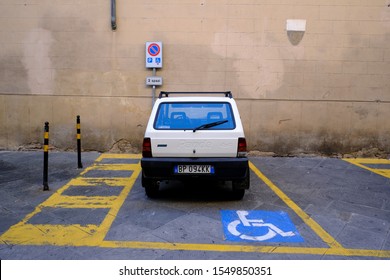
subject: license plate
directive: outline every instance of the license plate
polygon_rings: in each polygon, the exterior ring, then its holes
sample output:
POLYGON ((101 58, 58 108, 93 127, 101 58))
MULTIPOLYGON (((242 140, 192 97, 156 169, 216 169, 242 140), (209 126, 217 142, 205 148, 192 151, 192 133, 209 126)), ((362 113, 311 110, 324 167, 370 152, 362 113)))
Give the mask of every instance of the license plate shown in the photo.
POLYGON ((177 174, 214 174, 214 167, 210 165, 177 165, 176 167, 175 165, 174 173, 177 174))

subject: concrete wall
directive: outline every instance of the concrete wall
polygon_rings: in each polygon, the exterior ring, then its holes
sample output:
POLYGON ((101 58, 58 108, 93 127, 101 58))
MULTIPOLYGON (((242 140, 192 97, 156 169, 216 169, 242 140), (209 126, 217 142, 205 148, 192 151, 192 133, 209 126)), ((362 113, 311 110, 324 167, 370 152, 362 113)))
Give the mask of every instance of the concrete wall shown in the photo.
POLYGON ((164 67, 156 72, 164 78, 164 85, 156 90, 181 91, 220 91, 231 90, 238 101, 250 148, 279 153, 307 152, 346 153, 365 148, 376 148, 390 152, 390 11, 388 0, 130 0, 117 0, 117 31, 110 30, 110 0, 0 0, 0 149, 11 149, 42 142, 44 121, 50 121, 50 144, 61 149, 75 149, 75 115, 81 115, 83 149, 109 150, 117 141, 139 148, 151 107, 151 88, 145 85, 145 77, 151 75, 151 70, 145 68, 145 41, 163 41, 164 67), (288 19, 306 19, 306 32, 288 32, 285 25, 288 19))

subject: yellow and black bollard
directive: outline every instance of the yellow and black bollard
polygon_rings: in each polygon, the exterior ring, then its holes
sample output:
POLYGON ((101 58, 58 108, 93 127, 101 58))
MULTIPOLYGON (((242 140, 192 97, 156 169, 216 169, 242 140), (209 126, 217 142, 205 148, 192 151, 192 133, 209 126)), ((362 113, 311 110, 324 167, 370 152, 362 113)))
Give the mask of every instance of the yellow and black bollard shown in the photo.
POLYGON ((81 160, 81 129, 80 120, 80 116, 78 115, 76 120, 77 140, 77 144, 78 162, 78 168, 83 168, 83 166, 81 160))
POLYGON ((48 181, 48 161, 49 143, 49 122, 45 122, 44 131, 44 161, 43 180, 43 189, 44 191, 48 191, 49 190, 48 181))

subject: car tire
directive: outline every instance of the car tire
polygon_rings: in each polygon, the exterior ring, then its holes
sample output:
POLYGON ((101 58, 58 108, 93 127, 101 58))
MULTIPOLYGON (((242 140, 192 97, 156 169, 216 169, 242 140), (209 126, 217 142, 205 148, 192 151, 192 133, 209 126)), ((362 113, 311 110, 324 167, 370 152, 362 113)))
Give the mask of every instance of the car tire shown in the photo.
POLYGON ((244 197, 245 191, 245 189, 233 189, 232 194, 232 199, 235 200, 240 200, 244 197))
POLYGON ((147 178, 142 173, 142 185, 145 189, 145 191, 146 195, 150 198, 155 198, 158 196, 159 190, 159 186, 158 181, 153 179, 147 178))
POLYGON ((233 197, 233 198, 237 200, 241 200, 243 198, 246 189, 249 189, 250 181, 250 175, 249 168, 246 173, 247 174, 244 180, 236 180, 232 181, 233 197))
POLYGON ((147 186, 149 187, 145 187, 145 191, 146 195, 150 198, 157 198, 159 193, 159 187, 157 186, 147 186))
POLYGON ((233 190, 245 189, 249 189, 250 183, 250 175, 249 168, 246 173, 246 175, 244 179, 242 180, 233 180, 232 183, 233 190))

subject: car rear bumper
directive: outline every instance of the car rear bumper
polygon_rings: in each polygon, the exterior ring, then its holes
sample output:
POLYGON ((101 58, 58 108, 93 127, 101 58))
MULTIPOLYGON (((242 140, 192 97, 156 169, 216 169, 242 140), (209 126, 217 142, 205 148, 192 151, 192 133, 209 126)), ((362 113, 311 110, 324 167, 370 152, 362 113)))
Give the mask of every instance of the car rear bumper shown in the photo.
POLYGON ((141 165, 143 172, 143 176, 146 178, 150 178, 160 180, 166 180, 192 178, 200 178, 220 180, 243 180, 247 176, 247 172, 249 172, 248 159, 246 158, 142 158, 141 165), (176 165, 212 165, 214 169, 214 174, 175 174, 174 170, 176 165))

